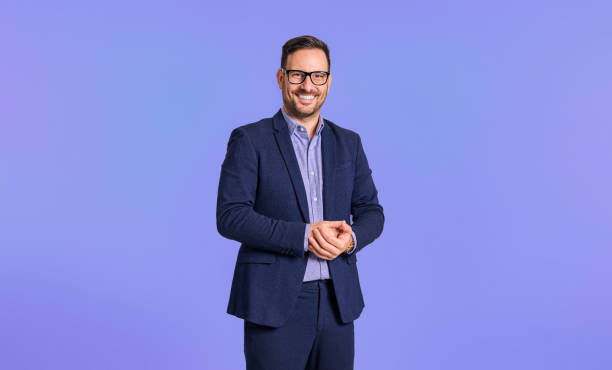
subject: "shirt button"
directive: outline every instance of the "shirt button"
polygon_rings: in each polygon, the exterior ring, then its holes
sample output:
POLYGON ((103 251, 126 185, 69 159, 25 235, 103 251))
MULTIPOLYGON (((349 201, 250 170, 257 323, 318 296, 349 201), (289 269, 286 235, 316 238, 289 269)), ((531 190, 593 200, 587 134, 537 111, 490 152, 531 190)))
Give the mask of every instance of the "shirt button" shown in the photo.
POLYGON ((314 201, 317 201, 319 199, 316 197, 314 197, 314 201))
POLYGON ((311 171, 310 174, 313 175, 314 175, 314 171, 311 171))

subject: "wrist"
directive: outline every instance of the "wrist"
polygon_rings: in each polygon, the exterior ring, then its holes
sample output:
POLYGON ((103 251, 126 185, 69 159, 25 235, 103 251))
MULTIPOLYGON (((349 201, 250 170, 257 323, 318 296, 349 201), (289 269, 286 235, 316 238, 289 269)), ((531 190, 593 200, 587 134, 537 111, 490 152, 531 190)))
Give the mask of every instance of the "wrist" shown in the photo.
POLYGON ((344 251, 345 253, 349 253, 354 247, 355 243, 354 244, 354 239, 352 235, 350 235, 350 240, 348 245, 344 251))

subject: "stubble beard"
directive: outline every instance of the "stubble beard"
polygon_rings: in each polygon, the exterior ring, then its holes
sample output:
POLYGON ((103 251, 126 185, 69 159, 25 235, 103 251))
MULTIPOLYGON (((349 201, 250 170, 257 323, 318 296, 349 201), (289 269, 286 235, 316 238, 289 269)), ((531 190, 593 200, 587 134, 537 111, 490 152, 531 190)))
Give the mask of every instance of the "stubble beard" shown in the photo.
MULTIPOLYGON (((283 101, 288 113, 292 116, 301 119, 308 118, 314 115, 319 113, 320 109, 323 104, 324 100, 318 104, 315 103, 311 110, 304 112, 298 110, 297 106, 297 102, 284 94, 283 95, 283 101)), ((321 95, 316 95, 315 99, 319 97, 321 95)))

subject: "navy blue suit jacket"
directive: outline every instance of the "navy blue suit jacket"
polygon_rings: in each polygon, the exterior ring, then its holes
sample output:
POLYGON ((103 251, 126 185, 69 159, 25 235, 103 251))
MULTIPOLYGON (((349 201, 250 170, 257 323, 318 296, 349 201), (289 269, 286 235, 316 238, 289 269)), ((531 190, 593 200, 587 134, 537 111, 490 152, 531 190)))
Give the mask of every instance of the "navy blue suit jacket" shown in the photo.
MULTIPOLYGON (((300 292, 307 261, 304 250, 305 224, 310 223, 306 193, 286 122, 280 110, 272 117, 233 129, 228 143, 226 156, 222 165, 218 192, 216 218, 218 231, 223 236, 241 243, 237 258, 227 311, 228 313, 261 325, 278 327, 288 320, 300 292)), ((384 216, 359 135, 325 120, 322 136, 322 148, 324 220, 344 220, 350 224, 350 215, 354 216, 352 228, 356 235, 357 249, 351 254, 342 253, 328 264, 342 321, 347 323, 357 318, 363 310, 364 304, 356 266, 357 253, 380 235, 383 229, 384 216)))

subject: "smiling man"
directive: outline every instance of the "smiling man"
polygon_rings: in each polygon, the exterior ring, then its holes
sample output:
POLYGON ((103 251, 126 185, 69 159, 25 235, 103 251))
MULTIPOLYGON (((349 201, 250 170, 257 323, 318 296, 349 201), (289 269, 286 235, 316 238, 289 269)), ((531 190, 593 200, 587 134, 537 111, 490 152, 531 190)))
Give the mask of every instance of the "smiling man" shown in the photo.
POLYGON ((384 216, 359 135, 322 118, 320 111, 331 85, 329 49, 323 41, 311 36, 300 36, 287 41, 282 49, 281 64, 276 76, 282 93, 283 105, 273 117, 239 127, 232 131, 222 166, 218 192, 216 217, 218 231, 223 236, 241 243, 236 262, 227 312, 244 319, 244 351, 248 370, 353 369, 354 353, 354 321, 362 312, 364 305, 357 269, 357 253, 372 242, 383 232, 384 216))

